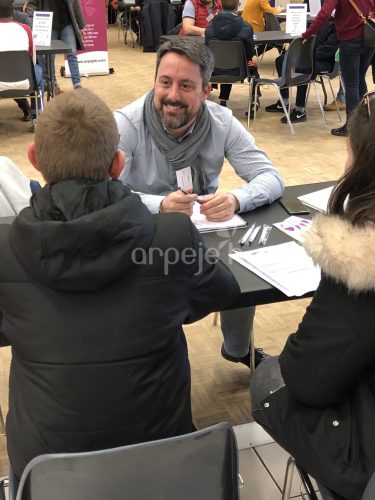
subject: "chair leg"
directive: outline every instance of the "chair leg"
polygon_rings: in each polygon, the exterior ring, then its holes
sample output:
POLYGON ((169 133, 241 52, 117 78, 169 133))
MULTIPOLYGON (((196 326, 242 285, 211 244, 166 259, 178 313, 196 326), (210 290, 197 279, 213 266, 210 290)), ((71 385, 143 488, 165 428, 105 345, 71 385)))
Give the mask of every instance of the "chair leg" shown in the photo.
POLYGON ((336 109, 338 116, 340 123, 342 120, 340 112, 336 98, 334 90, 332 86, 331 80, 328 78, 327 78, 333 98, 333 103, 334 101, 336 105, 336 109))
MULTIPOLYGON (((253 126, 254 132, 256 128, 256 122, 257 110, 257 106, 255 106, 254 109, 253 126)), ((254 95, 258 96, 258 89, 259 85, 258 82, 255 86, 255 90, 254 95)), ((249 126, 250 114, 250 110, 249 108, 248 123, 248 128, 249 126)))
POLYGON ((286 472, 285 473, 284 482, 281 500, 289 500, 291 497, 291 492, 293 477, 294 469, 296 469, 300 477, 303 486, 307 495, 310 500, 318 500, 317 494, 316 494, 314 489, 310 478, 306 471, 300 467, 298 463, 296 463, 294 457, 290 456, 287 462, 286 472))
POLYGON ((316 97, 318 101, 319 106, 324 120, 326 125, 327 125, 327 121, 323 107, 316 85, 316 82, 314 81, 312 81, 313 86, 316 97))
POLYGON ((213 321, 213 326, 217 326, 218 324, 218 322, 219 312, 214 312, 213 321))
POLYGON ((295 466, 295 462, 294 457, 290 456, 287 462, 286 472, 285 473, 283 489, 282 494, 282 499, 280 500, 288 500, 290 499, 292 483, 294 470, 295 466))
POLYGON ((283 108, 284 114, 286 118, 292 134, 295 134, 294 128, 290 120, 289 110, 290 110, 291 97, 291 93, 289 91, 289 103, 288 110, 287 110, 282 96, 280 90, 279 86, 275 84, 272 84, 276 87, 278 94, 278 96, 283 108))
MULTIPOLYGON (((254 77, 252 77, 251 79, 250 77, 249 87, 248 106, 247 126, 249 130, 250 124, 250 116, 252 101, 253 90, 254 84, 254 77)), ((255 106, 256 108, 256 105, 255 106)))

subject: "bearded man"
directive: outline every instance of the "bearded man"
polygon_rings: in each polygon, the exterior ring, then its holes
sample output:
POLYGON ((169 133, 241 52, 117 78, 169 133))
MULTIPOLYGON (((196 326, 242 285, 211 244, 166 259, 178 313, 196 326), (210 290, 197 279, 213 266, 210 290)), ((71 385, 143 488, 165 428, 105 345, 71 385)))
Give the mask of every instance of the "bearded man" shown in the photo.
MULTIPOLYGON (((122 181, 139 194, 151 212, 180 212, 191 216, 195 200, 200 196, 200 210, 210 221, 227 221, 237 212, 247 212, 265 204, 271 203, 283 194, 283 182, 279 173, 264 152, 257 148, 253 137, 232 114, 231 110, 206 100, 211 90, 210 79, 214 65, 212 53, 204 44, 187 39, 179 39, 162 44, 157 54, 155 83, 153 90, 129 105, 115 112, 120 138, 119 148, 125 152, 126 166, 120 177, 122 181), (245 184, 229 192, 217 192, 218 181, 225 157, 245 184), (192 179, 186 195, 177 188, 187 186, 181 183, 181 177, 192 179)), ((255 307, 239 309, 221 312, 221 326, 224 338, 221 353, 225 359, 250 366, 250 338, 255 307)), ((255 350, 255 366, 266 357, 262 350, 255 350)))

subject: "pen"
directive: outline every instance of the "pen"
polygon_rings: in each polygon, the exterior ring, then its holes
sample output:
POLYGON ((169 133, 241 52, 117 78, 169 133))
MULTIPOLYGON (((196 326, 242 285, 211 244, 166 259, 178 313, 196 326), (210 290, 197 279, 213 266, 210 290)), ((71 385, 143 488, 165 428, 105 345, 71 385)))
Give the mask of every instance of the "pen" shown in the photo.
POLYGON ((242 247, 247 241, 253 231, 256 226, 256 225, 255 221, 246 232, 239 242, 242 247))
POLYGON ((259 240, 259 245, 264 246, 266 245, 268 238, 272 228, 272 226, 265 224, 263 224, 262 228, 262 232, 260 237, 259 240))
POLYGON ((247 243, 250 245, 253 243, 257 236, 260 230, 261 226, 259 225, 254 228, 248 239, 247 243))
MULTIPOLYGON (((189 193, 180 187, 178 188, 183 194, 188 195, 193 193, 189 193)), ((202 204, 202 202, 198 197, 195 201, 200 204, 202 204)))

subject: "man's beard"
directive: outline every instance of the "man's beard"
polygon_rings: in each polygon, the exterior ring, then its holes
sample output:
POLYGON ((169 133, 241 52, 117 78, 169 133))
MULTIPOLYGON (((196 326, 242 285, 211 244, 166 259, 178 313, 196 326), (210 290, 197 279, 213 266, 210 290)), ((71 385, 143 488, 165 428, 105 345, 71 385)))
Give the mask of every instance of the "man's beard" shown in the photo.
POLYGON ((177 101, 163 100, 161 103, 161 108, 156 110, 163 124, 169 129, 178 129, 184 126, 193 118, 189 116, 187 111, 187 107, 182 101, 177 101), (178 111, 178 115, 174 116, 164 112, 163 107, 164 105, 177 106, 181 106, 183 111, 180 115, 181 107, 178 111))

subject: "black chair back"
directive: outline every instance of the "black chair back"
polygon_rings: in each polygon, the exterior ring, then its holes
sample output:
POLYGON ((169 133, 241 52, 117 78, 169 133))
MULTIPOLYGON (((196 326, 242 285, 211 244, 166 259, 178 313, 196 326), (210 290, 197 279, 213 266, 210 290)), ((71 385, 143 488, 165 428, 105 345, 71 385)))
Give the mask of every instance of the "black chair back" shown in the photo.
POLYGON ((315 37, 311 37, 307 42, 303 43, 301 38, 298 38, 292 41, 285 55, 283 62, 282 71, 279 86, 282 87, 286 87, 300 85, 309 82, 314 72, 314 59, 313 55, 315 43, 315 37))
POLYGON ((16 500, 122 500, 126 499, 141 500, 152 498, 154 500, 239 500, 238 483, 238 457, 236 440, 232 427, 226 423, 222 423, 190 434, 111 449, 84 453, 43 455, 35 458, 28 464, 22 476, 16 500))
POLYGON ((15 82, 21 82, 25 80, 29 80, 29 87, 25 89, 0 90, 0 98, 14 98, 28 96, 37 94, 38 90, 36 81, 34 64, 31 56, 28 51, 5 51, 0 53, 0 82, 14 83, 15 82))
POLYGON ((264 15, 265 27, 265 31, 281 31, 281 28, 279 23, 275 15, 271 13, 270 13, 265 12, 264 15))
POLYGON ((227 40, 215 40, 217 39, 208 41, 208 46, 214 56, 214 71, 210 81, 214 83, 234 83, 242 81, 249 77, 248 67, 244 45, 241 41, 227 40))

